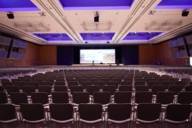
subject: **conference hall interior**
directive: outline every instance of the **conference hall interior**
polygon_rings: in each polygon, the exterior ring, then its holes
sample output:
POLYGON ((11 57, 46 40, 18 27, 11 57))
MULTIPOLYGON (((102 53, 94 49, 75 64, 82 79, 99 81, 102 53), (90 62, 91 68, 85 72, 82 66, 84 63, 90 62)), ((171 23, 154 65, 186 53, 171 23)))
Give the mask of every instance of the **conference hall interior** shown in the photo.
POLYGON ((0 0, 0 128, 192 128, 192 15, 192 0, 0 0))

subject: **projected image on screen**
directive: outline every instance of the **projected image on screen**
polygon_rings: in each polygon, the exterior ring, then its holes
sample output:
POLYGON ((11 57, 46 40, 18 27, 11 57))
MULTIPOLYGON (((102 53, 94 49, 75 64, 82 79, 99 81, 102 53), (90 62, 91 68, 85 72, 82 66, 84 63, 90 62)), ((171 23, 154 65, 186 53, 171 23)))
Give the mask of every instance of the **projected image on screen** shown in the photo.
POLYGON ((84 50, 80 50, 80 63, 104 63, 102 64, 107 63, 115 63, 115 49, 82 49, 84 50))

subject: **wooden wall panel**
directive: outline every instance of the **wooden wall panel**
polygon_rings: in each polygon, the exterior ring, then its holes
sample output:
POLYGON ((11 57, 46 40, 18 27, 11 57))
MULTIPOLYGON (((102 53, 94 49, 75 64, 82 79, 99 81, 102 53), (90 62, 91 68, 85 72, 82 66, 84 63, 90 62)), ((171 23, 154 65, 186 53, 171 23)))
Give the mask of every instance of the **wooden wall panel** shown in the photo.
POLYGON ((172 48, 169 47, 168 42, 165 42, 160 44, 155 45, 156 53, 156 55, 158 59, 162 65, 178 66, 183 66, 187 65, 186 59, 188 58, 176 58, 175 55, 172 54, 175 54, 172 48))
POLYGON ((139 64, 142 65, 150 65, 154 64, 156 60, 156 56, 155 52, 154 45, 140 45, 139 48, 139 64))
POLYGON ((38 60, 39 58, 39 65, 57 65, 57 46, 40 46, 39 51, 38 60))
POLYGON ((139 48, 139 59, 140 65, 153 65, 155 64, 169 66, 186 66, 187 64, 187 58, 176 58, 174 54, 174 49, 170 48, 167 41, 162 43, 153 45, 140 45, 139 48))
MULTIPOLYGON (((28 43, 26 50, 25 48, 25 53, 23 58, 19 60, 9 59, 0 59, 0 67, 23 67, 27 66, 44 65, 57 65, 57 46, 42 46, 30 43, 28 43)), ((167 42, 163 42, 165 43, 162 43, 154 45, 139 45, 138 56, 139 54, 139 64, 142 65, 148 65, 159 64, 169 66, 183 66, 187 65, 187 58, 183 58, 179 59, 172 55, 174 53, 170 47, 169 46, 167 42)))
POLYGON ((38 47, 40 47, 40 46, 30 43, 28 43, 26 48, 25 50, 24 57, 21 59, 0 59, 0 67, 17 67, 30 66, 37 65, 38 63, 38 47))

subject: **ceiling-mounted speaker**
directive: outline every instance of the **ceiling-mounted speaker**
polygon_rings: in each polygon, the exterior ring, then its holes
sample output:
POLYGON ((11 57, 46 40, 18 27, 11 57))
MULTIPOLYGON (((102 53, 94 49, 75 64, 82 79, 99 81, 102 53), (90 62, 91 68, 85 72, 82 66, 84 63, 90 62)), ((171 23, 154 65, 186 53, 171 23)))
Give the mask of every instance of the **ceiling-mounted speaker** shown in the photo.
POLYGON ((14 13, 10 12, 8 13, 7 14, 8 19, 14 19, 14 13))
POLYGON ((183 17, 187 17, 189 14, 189 10, 186 9, 182 11, 182 15, 183 17))
POLYGON ((94 17, 94 22, 99 22, 99 13, 97 11, 94 17))

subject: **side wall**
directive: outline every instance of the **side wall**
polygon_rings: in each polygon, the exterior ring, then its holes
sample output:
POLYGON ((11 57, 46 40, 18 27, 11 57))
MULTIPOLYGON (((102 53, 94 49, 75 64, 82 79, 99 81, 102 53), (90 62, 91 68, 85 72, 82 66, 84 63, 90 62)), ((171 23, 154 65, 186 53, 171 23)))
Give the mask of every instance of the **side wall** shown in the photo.
POLYGON ((40 47, 40 46, 29 43, 28 42, 26 49, 25 48, 25 53, 23 58, 18 60, 14 59, 0 59, 0 67, 10 67, 25 66, 30 66, 37 65, 38 63, 38 47, 40 47))
POLYGON ((0 59, 0 67, 24 67, 28 66, 43 65, 57 65, 57 47, 55 46, 42 46, 30 43, 28 43, 26 48, 25 51, 24 57, 21 59, 15 60, 17 59, 0 59))
MULTIPOLYGON (((131 53, 128 51, 131 51, 126 49, 125 48, 124 53, 130 54, 126 56, 132 57, 138 58, 138 64, 143 65, 151 65, 158 64, 170 66, 183 66, 187 65, 187 62, 188 58, 181 58, 179 59, 174 57, 172 49, 170 48, 167 42, 163 42, 165 43, 162 43, 154 45, 148 44, 150 45, 139 45, 138 48, 138 57, 134 56, 136 55, 135 53, 131 53)), ((42 46, 30 43, 28 43, 25 53, 23 58, 19 60, 9 59, 0 59, 0 67, 16 67, 42 65, 55 65, 59 64, 58 61, 58 51, 57 46, 42 46)), ((74 53, 75 55, 77 54, 75 53, 74 53)), ((69 56, 68 54, 67 57, 69 56)))
POLYGON ((174 54, 175 51, 171 48, 169 46, 168 42, 163 42, 163 43, 152 45, 140 45, 139 48, 139 64, 144 65, 149 65, 154 64, 170 66, 186 66, 188 58, 176 58, 174 54))

